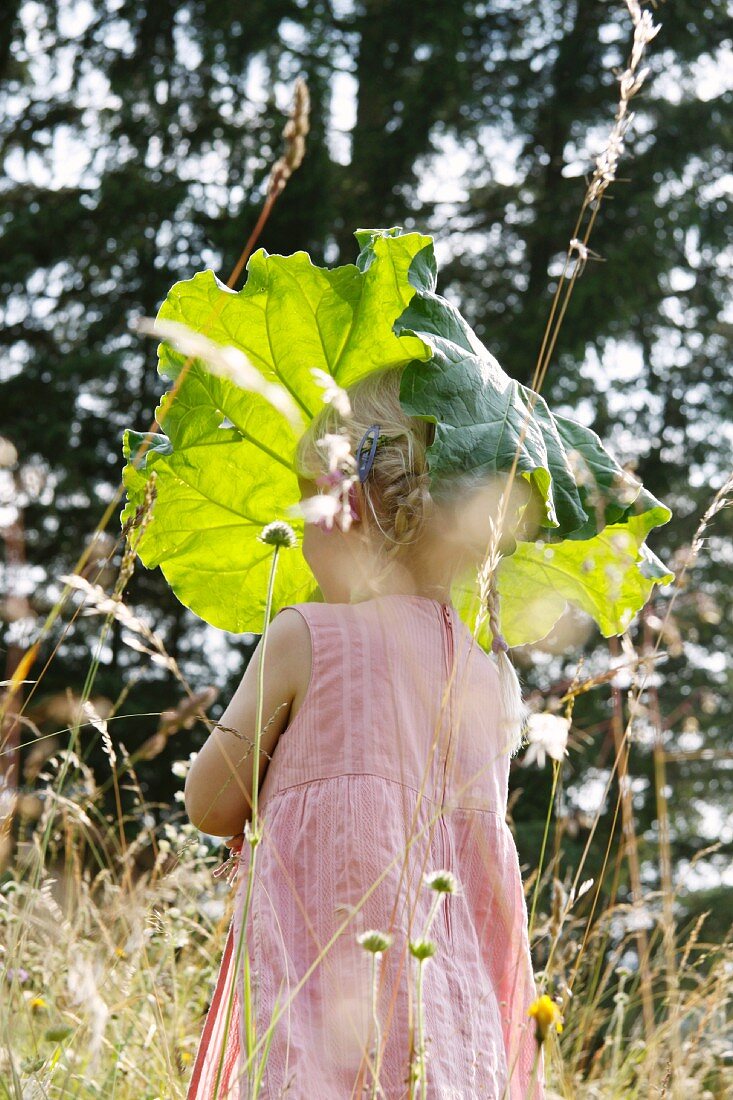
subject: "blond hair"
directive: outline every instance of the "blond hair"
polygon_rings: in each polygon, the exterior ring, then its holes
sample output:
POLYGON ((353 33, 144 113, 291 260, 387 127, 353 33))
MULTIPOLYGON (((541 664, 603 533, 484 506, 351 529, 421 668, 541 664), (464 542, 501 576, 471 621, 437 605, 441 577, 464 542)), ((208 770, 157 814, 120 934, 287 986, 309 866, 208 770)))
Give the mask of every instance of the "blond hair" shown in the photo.
POLYGON ((372 466, 363 484, 364 497, 371 522, 383 535, 382 551, 386 564, 400 559, 408 547, 417 542, 433 506, 430 490, 427 450, 434 438, 434 423, 420 418, 406 415, 402 408, 399 395, 403 368, 386 368, 370 374, 346 389, 351 407, 351 416, 343 416, 333 404, 324 405, 298 443, 295 462, 298 475, 311 480, 326 472, 325 458, 317 443, 327 434, 341 434, 347 439, 353 456, 368 427, 379 424, 380 435, 372 466))

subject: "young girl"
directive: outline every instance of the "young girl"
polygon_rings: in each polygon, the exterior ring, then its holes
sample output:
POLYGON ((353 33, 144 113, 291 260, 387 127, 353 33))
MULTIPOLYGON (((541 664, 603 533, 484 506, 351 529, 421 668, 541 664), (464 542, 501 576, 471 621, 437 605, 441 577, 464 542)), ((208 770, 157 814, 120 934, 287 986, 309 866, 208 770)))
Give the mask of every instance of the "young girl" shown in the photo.
POLYGON ((517 747, 517 730, 506 740, 496 663, 476 643, 451 603, 451 581, 476 553, 457 537, 458 516, 431 501, 426 453, 434 426, 403 414, 399 400, 400 372, 388 369, 349 388, 350 411, 326 405, 300 443, 297 454, 306 523, 302 549, 326 601, 283 607, 269 626, 265 663, 259 819, 261 832, 246 928, 242 927, 250 847, 240 835, 250 816, 253 765, 250 745, 256 722, 258 647, 229 706, 190 769, 186 785, 186 809, 195 825, 240 849, 234 916, 191 1079, 188 1100, 219 1097, 247 1100, 254 1094, 246 1057, 244 966, 235 964, 242 935, 249 955, 258 1064, 273 1014, 277 1015, 257 1096, 342 1100, 365 1096, 399 1100, 414 1095, 444 1100, 542 1100, 543 1061, 528 1011, 535 995, 527 932, 527 913, 515 843, 505 820, 510 755, 517 747), (346 439, 360 466, 341 522, 331 522, 317 491, 341 477, 333 449, 346 439), (420 1002, 416 996, 417 967, 423 967, 420 1002))

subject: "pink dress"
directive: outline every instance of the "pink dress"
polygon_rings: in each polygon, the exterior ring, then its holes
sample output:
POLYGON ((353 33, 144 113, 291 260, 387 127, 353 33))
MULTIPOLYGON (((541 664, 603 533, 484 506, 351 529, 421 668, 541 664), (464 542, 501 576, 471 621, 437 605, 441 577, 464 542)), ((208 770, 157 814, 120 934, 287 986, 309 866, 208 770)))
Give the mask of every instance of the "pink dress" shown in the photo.
MULTIPOLYGON (((377 1012, 381 1034, 377 1096, 391 1100, 409 1097, 411 1036, 417 1045, 415 962, 406 943, 423 936, 434 893, 422 876, 436 870, 449 869, 459 881, 459 892, 443 895, 428 935, 438 948, 423 970, 424 1031, 427 1096, 433 1100, 543 1100, 543 1061, 527 1011, 536 994, 527 935, 527 913, 516 846, 505 820, 510 758, 500 742, 497 712, 498 672, 452 607, 424 597, 388 594, 359 604, 293 604, 309 626, 313 657, 311 678, 300 710, 280 737, 260 791, 262 834, 246 934, 250 962, 257 1063, 277 1000, 281 1013, 271 1038, 258 1096, 264 1099, 346 1100, 372 1095, 375 1043, 372 1006, 372 957, 356 940, 368 928, 392 933, 393 943, 379 958, 377 1012)), ((245 844, 239 864, 233 918, 188 1091, 188 1100, 250 1100, 255 1090, 246 1068, 242 928, 249 846, 245 844)))

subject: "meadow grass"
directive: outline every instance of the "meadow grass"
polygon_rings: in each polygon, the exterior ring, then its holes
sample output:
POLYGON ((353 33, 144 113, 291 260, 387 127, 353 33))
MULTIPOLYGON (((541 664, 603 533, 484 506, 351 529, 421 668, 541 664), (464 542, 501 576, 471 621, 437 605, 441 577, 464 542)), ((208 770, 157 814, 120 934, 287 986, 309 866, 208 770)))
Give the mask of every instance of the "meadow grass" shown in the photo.
MULTIPOLYGON (((100 811, 98 790, 82 761, 62 750, 45 762, 39 781, 43 799, 24 793, 18 802, 18 843, 12 861, 3 869, 0 897, 3 996, 0 1001, 0 1096, 17 1097, 183 1097, 223 947, 233 896, 226 883, 211 876, 221 852, 174 810, 166 824, 154 825, 128 757, 119 763, 119 779, 136 789, 134 814, 141 826, 135 839, 121 851, 119 821, 107 821, 100 811), (67 765, 65 794, 57 790, 59 771, 67 765)), ((558 988, 573 978, 562 1035, 549 1034, 546 1043, 548 1095, 567 1097, 639 1097, 652 1095, 718 1098, 728 1097, 733 1055, 729 1008, 733 979, 733 942, 711 943, 706 940, 704 918, 674 931, 674 982, 669 981, 662 898, 647 899, 643 924, 653 1013, 652 1032, 645 1030, 641 968, 638 964, 639 907, 617 902, 595 911, 591 925, 580 899, 571 905, 555 868, 552 910, 537 912, 534 935, 546 960, 544 980, 558 988)))
MULTIPOLYGON (((34 1097, 184 1097, 231 914, 233 895, 226 881, 212 875, 222 849, 188 822, 178 800, 163 813, 144 799, 134 764, 162 752, 168 737, 196 714, 203 718, 212 694, 191 692, 160 639, 123 604, 118 580, 111 605, 92 584, 84 587, 83 600, 104 619, 103 636, 114 615, 145 639, 146 649, 173 670, 190 693, 182 705, 161 715, 161 729, 132 756, 111 732, 124 691, 103 717, 89 698, 73 697, 76 722, 35 739, 36 761, 19 791, 3 790, 5 831, 0 876, 0 1095, 19 1100, 34 1097), (85 721, 100 731, 111 774, 97 778, 82 758, 80 731, 85 721), (122 812, 121 789, 131 796, 132 809, 122 812)), ((733 1043, 729 1006, 733 989, 733 936, 715 944, 706 938, 706 915, 679 927, 668 827, 659 829, 660 890, 644 894, 628 772, 628 741, 635 717, 632 697, 626 729, 621 712, 614 717, 616 792, 614 816, 622 819, 624 843, 606 851, 601 882, 583 878, 583 859, 572 871, 564 865, 562 821, 556 817, 555 798, 564 758, 552 759, 553 779, 545 832, 534 867, 524 870, 538 992, 551 995, 565 1016, 562 1035, 549 1026, 544 1042, 548 1096, 601 1098, 661 1096, 719 1100, 730 1095, 733 1043), (615 898, 624 864, 629 868, 630 900, 615 898), (550 906, 544 911, 538 884, 550 884, 550 906), (551 823, 554 827, 552 853, 546 841, 551 823)), ((659 816, 666 815, 664 747, 654 742, 659 816)), ((703 518, 688 560, 693 561, 706 523, 726 502, 724 485, 703 518)), ((441 965, 425 945, 428 929, 415 941, 418 985, 425 960, 441 965)), ((266 1036, 251 1034, 252 1068, 262 1067, 266 1036)), ((424 1095, 423 1042, 415 1065, 414 1096, 424 1095)), ((595 685, 586 679, 565 695, 568 702, 595 685)), ((587 853, 600 818, 588 823, 587 853)), ((89 696, 95 677, 87 675, 82 693, 89 696)), ((180 761, 173 769, 182 778, 188 762, 180 761)), ((647 662, 653 647, 645 640, 647 662)), ((378 1065, 378 1047, 369 1057, 378 1065)), ((595 690, 608 681, 600 675, 595 690)))

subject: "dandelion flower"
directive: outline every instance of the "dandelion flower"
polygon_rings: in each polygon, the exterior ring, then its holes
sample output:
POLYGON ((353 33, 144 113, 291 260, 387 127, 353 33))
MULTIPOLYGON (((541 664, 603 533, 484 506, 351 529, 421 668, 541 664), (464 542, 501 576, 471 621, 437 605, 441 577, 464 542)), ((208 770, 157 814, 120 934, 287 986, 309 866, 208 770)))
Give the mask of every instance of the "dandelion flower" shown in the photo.
POLYGON ((543 1044, 550 1029, 554 1026, 558 1034, 563 1031, 562 1015, 558 1006, 548 995, 544 994, 533 1002, 528 1011, 528 1016, 533 1017, 535 1021, 535 1034, 538 1045, 543 1044))

